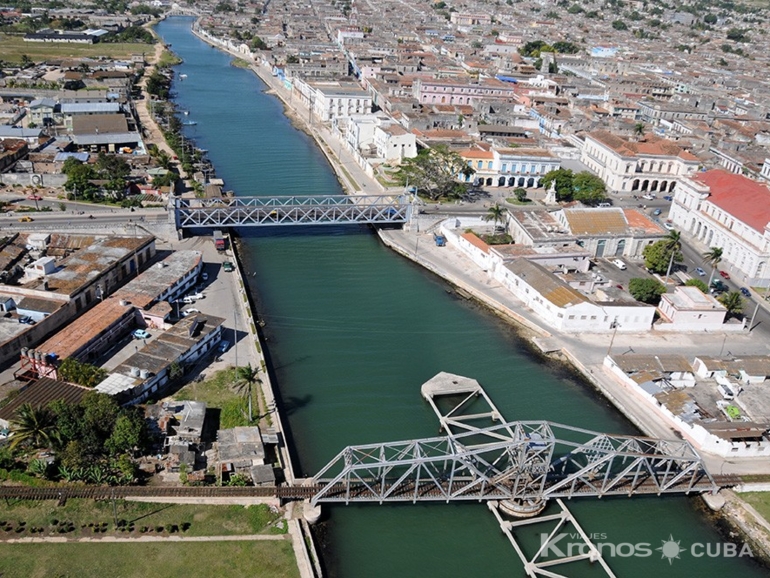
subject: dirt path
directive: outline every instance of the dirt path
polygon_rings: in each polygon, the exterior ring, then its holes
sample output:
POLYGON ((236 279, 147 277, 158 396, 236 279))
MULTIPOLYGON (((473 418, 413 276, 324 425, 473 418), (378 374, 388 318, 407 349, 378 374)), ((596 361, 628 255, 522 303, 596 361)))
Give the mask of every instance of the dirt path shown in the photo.
POLYGON ((99 537, 68 538, 64 537, 28 537, 15 539, 1 540, 0 544, 64 543, 86 543, 90 542, 107 543, 121 543, 134 542, 138 543, 155 542, 204 542, 227 541, 283 541, 291 539, 288 534, 258 534, 254 535, 228 535, 206 536, 181 536, 177 535, 165 536, 151 536, 145 535, 134 537, 111 536, 99 537))

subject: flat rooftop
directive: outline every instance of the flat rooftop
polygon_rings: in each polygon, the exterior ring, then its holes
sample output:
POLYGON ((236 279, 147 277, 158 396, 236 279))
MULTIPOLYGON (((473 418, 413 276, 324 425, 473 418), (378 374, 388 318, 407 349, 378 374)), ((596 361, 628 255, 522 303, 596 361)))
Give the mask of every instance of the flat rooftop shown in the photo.
POLYGON ((162 294, 200 264, 202 260, 202 252, 191 250, 180 250, 172 253, 163 260, 151 266, 116 292, 114 296, 129 301, 139 308, 146 309, 154 304, 162 294))

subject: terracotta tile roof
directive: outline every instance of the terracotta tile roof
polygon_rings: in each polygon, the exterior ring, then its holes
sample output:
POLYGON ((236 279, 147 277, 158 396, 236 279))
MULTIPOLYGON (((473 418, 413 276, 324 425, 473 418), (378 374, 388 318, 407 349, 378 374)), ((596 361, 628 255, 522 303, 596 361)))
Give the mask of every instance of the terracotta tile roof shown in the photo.
POLYGON ((460 236, 463 238, 477 248, 488 254, 490 247, 481 239, 473 233, 465 233, 460 236))
POLYGON ((614 234, 619 234, 624 232, 629 228, 622 209, 564 209, 564 215, 569 225, 571 232, 577 235, 591 235, 607 233, 614 234))
POLYGON ((659 225, 650 219, 647 215, 635 209, 623 209, 624 215, 630 228, 640 229, 650 233, 655 233, 666 234, 666 231, 659 225))
POLYGON ((566 307, 589 301, 589 299, 560 279, 548 272, 544 267, 520 257, 505 266, 522 279, 547 300, 560 308, 566 307))
POLYGON ((708 186, 711 193, 708 200, 715 205, 759 232, 763 232, 770 221, 770 191, 767 187, 744 176, 717 169, 698 174, 692 179, 708 186))
POLYGON ((677 145, 669 140, 649 135, 638 141, 627 141, 622 138, 605 131, 600 130, 589 133, 589 136, 623 156, 631 157, 639 155, 664 156, 673 156, 681 158, 685 160, 697 160, 697 157, 682 149, 677 145))
POLYGON ((477 149, 469 149, 462 151, 460 151, 460 155, 464 158, 469 159, 473 158, 476 159, 494 159, 494 154, 490 151, 481 150, 477 149))

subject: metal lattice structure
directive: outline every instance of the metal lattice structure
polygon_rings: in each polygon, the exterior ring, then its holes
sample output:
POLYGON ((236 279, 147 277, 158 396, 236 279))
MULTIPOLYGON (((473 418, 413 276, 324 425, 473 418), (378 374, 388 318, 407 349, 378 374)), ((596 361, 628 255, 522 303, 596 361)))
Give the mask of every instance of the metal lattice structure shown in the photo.
POLYGON ((177 228, 278 226, 295 225, 396 224, 407 223, 412 213, 411 197, 406 195, 367 195, 355 196, 339 195, 331 196, 241 197, 201 199, 175 199, 175 220, 177 228))
POLYGON ((716 491, 717 486, 691 445, 685 441, 611 435, 544 421, 525 421, 501 422, 501 415, 476 381, 447 374, 440 374, 423 386, 423 393, 438 415, 446 435, 440 437, 346 447, 312 479, 320 489, 311 500, 313 504, 324 502, 444 501, 459 500, 506 500, 524 505, 536 505, 553 498, 646 494, 670 494, 716 491), (461 401, 445 412, 440 410, 435 397, 460 396, 461 401))

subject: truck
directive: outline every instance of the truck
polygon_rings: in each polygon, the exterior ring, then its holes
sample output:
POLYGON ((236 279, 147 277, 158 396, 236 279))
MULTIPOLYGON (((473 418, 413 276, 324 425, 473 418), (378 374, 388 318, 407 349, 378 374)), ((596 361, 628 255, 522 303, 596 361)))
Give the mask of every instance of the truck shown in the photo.
POLYGON ((214 230, 213 235, 216 251, 225 251, 227 248, 227 239, 223 234, 221 230, 214 230))
POLYGON ((444 247, 446 244, 446 239, 444 235, 439 235, 441 234, 434 233, 434 241, 437 247, 444 247))

